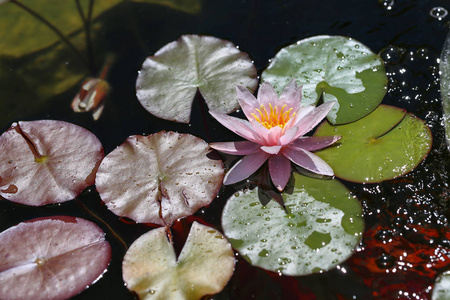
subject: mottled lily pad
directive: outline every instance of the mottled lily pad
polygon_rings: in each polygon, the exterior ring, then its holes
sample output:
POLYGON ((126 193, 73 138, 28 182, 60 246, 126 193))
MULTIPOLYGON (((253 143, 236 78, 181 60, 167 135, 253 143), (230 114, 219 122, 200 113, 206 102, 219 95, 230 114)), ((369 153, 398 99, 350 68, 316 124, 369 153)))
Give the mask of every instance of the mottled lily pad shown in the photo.
POLYGON ((190 119, 191 108, 194 97, 198 89, 205 100, 210 110, 226 113, 230 113, 239 107, 236 94, 236 85, 242 85, 248 88, 253 92, 256 88, 258 83, 256 69, 251 60, 246 53, 239 51, 233 43, 210 36, 184 35, 179 39, 168 44, 156 52, 154 56, 149 57, 144 61, 136 83, 137 98, 145 109, 157 117, 177 122, 188 123, 190 119))
POLYGON ((267 196, 257 189, 237 193, 228 200, 222 213, 222 224, 224 232, 235 249, 248 261, 253 265, 286 275, 299 276, 329 270, 347 259, 353 252, 361 237, 364 227, 361 207, 358 200, 337 180, 326 180, 310 178, 294 173, 293 176, 295 181, 292 193, 282 193, 287 212, 278 202, 272 200, 267 203, 267 196))
POLYGON ((432 293, 432 300, 446 300, 450 298, 450 271, 446 271, 438 276, 435 282, 432 293))
POLYGON ((387 78, 382 60, 367 47, 361 43, 351 38, 340 36, 315 36, 297 42, 280 50, 273 59, 268 67, 262 74, 262 80, 272 83, 279 93, 282 89, 292 78, 296 78, 298 84, 303 86, 303 97, 302 104, 316 104, 323 95, 323 102, 338 100, 328 115, 328 120, 334 124, 348 123, 360 119, 375 109, 381 102, 386 92, 387 78))
POLYGON ((333 126, 326 122, 322 123, 313 135, 318 136, 339 135, 343 138, 336 144, 315 153, 329 164, 337 177, 353 182, 370 183, 379 182, 399 177, 410 172, 426 157, 430 150, 432 142, 431 132, 424 122, 413 115, 400 108, 384 105, 380 105, 374 112, 362 119, 350 124, 333 126))
POLYGON ((192 135, 161 131, 155 134, 147 136, 130 136, 123 144, 107 155, 100 165, 96 178, 96 186, 101 198, 115 214, 133 219, 138 222, 153 223, 161 225, 170 225, 179 218, 191 215, 201 207, 210 204, 215 197, 221 185, 224 171, 222 162, 207 157, 211 150, 206 142, 192 135))
POLYGON ((83 219, 69 216, 57 216, 35 219, 21 223, 0 233, 0 299, 7 299, 37 300, 44 299, 67 299, 79 293, 95 282, 106 269, 111 259, 111 249, 109 244, 105 239, 105 234, 98 226, 91 222, 83 219))
POLYGON ((194 222, 192 226, 187 240, 177 260, 173 246, 168 240, 166 233, 167 228, 162 227, 148 232, 136 240, 127 251, 123 261, 123 279, 129 289, 137 293, 140 299, 200 299, 204 296, 217 293, 223 289, 233 273, 234 269, 234 254, 229 243, 220 232, 207 226, 194 222))
POLYGON ((102 145, 95 135, 80 126, 62 121, 48 120, 13 123, 11 127, 4 133, 0 137, 0 195, 8 200, 28 205, 36 206, 67 201, 75 198, 88 186, 94 184, 95 174, 100 163, 104 156, 102 145))

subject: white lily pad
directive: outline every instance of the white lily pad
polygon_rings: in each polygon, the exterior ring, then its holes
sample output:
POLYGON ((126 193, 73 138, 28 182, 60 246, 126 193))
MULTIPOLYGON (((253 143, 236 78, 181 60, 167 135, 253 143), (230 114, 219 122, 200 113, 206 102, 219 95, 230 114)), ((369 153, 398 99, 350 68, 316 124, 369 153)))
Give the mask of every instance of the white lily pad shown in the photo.
POLYGON ((199 299, 206 295, 211 295, 221 291, 233 274, 235 262, 234 255, 230 244, 220 232, 207 226, 194 222, 192 226, 187 240, 177 260, 173 246, 169 241, 166 235, 167 228, 162 227, 152 230, 138 238, 130 247, 123 260, 123 277, 128 289, 137 293, 140 299, 199 299))
POLYGON ((28 205, 36 206, 67 201, 75 198, 87 187, 94 183, 96 170, 104 156, 102 144, 91 132, 77 125, 61 121, 49 120, 34 121, 13 123, 11 127, 0 136, 0 145, 2 149, 0 153, 0 195, 8 200, 28 205))
POLYGON ((57 216, 53 217, 34 219, 14 226, 0 233, 0 299, 12 299, 31 300, 50 299, 55 300, 69 298, 79 293, 95 282, 105 271, 111 259, 111 249, 109 244, 105 239, 105 234, 98 226, 91 222, 83 219, 69 216, 57 216))
POLYGON ((310 178, 294 173, 293 176, 295 181, 292 193, 283 193, 286 210, 277 202, 269 199, 257 189, 244 192, 238 192, 227 201, 222 214, 222 226, 225 234, 235 249, 251 264, 265 269, 286 275, 299 276, 329 270, 346 260, 353 252, 361 238, 364 227, 361 207, 358 200, 337 180, 326 180, 310 178))
POLYGON ((386 92, 387 81, 383 61, 367 47, 361 43, 351 38, 340 36, 315 36, 297 42, 280 50, 273 59, 268 67, 262 74, 262 80, 270 82, 279 93, 288 83, 292 78, 296 79, 298 84, 303 86, 302 95, 302 105, 317 104, 322 94, 324 102, 336 100, 337 102, 328 115, 328 120, 334 124, 348 123, 360 119, 376 108, 381 102, 386 92))
POLYGON ((190 119, 192 103, 198 88, 210 110, 218 111, 224 113, 230 113, 239 107, 236 94, 236 85, 242 85, 248 88, 253 92, 256 88, 258 83, 256 69, 248 55, 238 50, 234 43, 209 36, 183 35, 176 41, 169 43, 145 60, 139 73, 136 84, 137 97, 144 108, 157 117, 177 122, 188 123, 190 119))
POLYGON ((450 271, 446 271, 438 276, 435 282, 432 293, 432 299, 435 300, 446 300, 450 298, 450 271))
POLYGON ((176 220, 193 214, 201 207, 210 204, 215 197, 221 185, 224 171, 222 161, 209 158, 210 149, 206 142, 192 135, 161 131, 155 134, 147 136, 132 135, 121 145, 105 157, 98 170, 96 180, 96 186, 101 198, 105 202, 109 209, 117 215, 130 218, 138 222, 151 223, 162 225, 170 225, 176 220))
POLYGON ((440 81, 441 93, 443 104, 444 115, 443 117, 446 130, 447 145, 450 152, 450 33, 449 33, 444 44, 440 59, 439 69, 440 71, 440 81))

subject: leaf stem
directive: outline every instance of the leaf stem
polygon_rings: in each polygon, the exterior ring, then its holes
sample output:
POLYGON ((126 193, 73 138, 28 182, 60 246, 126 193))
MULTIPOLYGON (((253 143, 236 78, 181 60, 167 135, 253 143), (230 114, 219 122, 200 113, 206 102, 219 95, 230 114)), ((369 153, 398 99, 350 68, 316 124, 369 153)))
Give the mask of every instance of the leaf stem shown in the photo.
POLYGON ((86 17, 84 13, 81 5, 80 0, 75 0, 77 8, 77 9, 82 20, 85 32, 87 53, 89 64, 89 68, 91 75, 94 75, 96 70, 96 66, 94 57, 93 50, 91 35, 91 25, 93 8, 94 0, 89 0, 89 5, 87 15, 86 17))
POLYGON ((24 10, 43 23, 57 35, 76 55, 79 59, 89 67, 89 65, 86 59, 85 58, 71 42, 64 36, 60 30, 59 30, 45 18, 32 9, 24 4, 16 0, 10 0, 11 3, 13 3, 18 6, 24 10))
POLYGON ((124 247, 125 251, 129 248, 128 247, 124 240, 110 227, 107 223, 92 211, 78 199, 76 199, 76 202, 86 211, 92 216, 106 226, 111 233, 124 247))

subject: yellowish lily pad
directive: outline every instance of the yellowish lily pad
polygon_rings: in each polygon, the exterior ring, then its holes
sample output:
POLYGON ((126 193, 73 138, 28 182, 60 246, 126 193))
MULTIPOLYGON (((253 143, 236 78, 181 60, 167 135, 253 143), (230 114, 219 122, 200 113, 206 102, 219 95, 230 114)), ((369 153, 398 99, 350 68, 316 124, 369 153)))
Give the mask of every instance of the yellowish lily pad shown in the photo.
POLYGON ((125 255, 122 266, 123 272, 123 277, 128 289, 137 293, 140 299, 200 299, 204 296, 218 293, 223 289, 233 273, 235 264, 234 255, 230 244, 221 233, 210 227, 194 222, 192 226, 187 240, 178 258, 177 259, 173 246, 169 241, 166 234, 167 228, 163 227, 152 230, 138 238, 131 246, 125 255))

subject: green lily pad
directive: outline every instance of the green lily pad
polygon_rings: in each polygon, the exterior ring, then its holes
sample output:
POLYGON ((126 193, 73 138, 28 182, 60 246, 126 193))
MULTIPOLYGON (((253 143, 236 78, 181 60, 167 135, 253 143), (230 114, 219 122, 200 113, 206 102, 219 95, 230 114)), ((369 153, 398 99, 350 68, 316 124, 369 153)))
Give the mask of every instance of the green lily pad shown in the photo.
POLYGON ((220 232, 207 226, 194 222, 192 226, 187 240, 177 260, 173 245, 168 240, 166 234, 167 227, 163 227, 152 230, 138 238, 131 246, 125 255, 122 266, 123 272, 123 277, 128 289, 137 293, 140 299, 199 299, 206 295, 218 293, 222 290, 233 274, 235 265, 234 254, 229 243, 220 232))
POLYGON ((358 200, 337 180, 326 180, 310 178, 294 173, 293 177, 295 181, 292 193, 283 193, 287 213, 276 201, 272 200, 265 205, 264 195, 256 189, 245 192, 238 192, 227 201, 222 214, 222 226, 225 234, 235 249, 248 261, 253 265, 272 271, 276 271, 285 275, 299 276, 328 270, 343 262, 352 254, 361 237, 364 227, 361 207, 358 200))
POLYGON ((303 85, 303 104, 316 104, 322 96, 325 102, 334 100, 338 102, 328 116, 328 120, 334 124, 340 124, 352 122, 363 117, 375 109, 381 102, 386 92, 387 78, 382 60, 367 47, 361 43, 351 38, 340 36, 315 36, 297 42, 280 50, 273 59, 268 67, 262 74, 262 80, 270 82, 280 94, 282 89, 292 78, 296 78, 299 85, 303 85))
POLYGON ((178 122, 189 123, 192 103, 198 88, 210 110, 226 113, 236 110, 239 106, 236 94, 236 85, 242 85, 254 91, 258 84, 256 68, 247 54, 239 51, 233 43, 210 36, 184 35, 179 39, 168 44, 156 52, 154 56, 149 57, 144 61, 136 83, 136 96, 145 109, 157 117, 178 122))
POLYGON ((370 183, 379 182, 399 177, 410 172, 426 157, 430 150, 432 142, 431 131, 422 120, 400 108, 384 105, 380 105, 374 112, 362 119, 350 124, 332 126, 326 121, 319 126, 314 134, 316 136, 341 135, 342 139, 336 144, 315 153, 329 164, 337 177, 353 182, 370 183))
POLYGON ((432 293, 432 300, 446 300, 450 298, 450 271, 447 271, 438 276, 435 282, 432 293))

